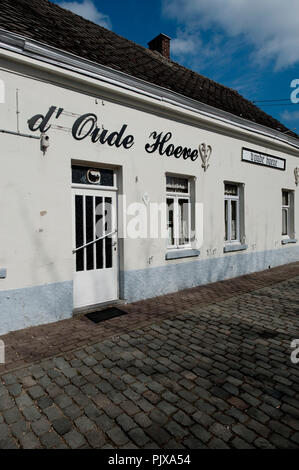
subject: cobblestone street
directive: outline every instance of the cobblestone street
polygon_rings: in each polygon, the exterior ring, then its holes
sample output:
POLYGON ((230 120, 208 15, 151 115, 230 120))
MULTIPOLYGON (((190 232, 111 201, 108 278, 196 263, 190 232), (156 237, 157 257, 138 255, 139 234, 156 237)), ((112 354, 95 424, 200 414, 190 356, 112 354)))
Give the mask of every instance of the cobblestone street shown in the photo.
POLYGON ((241 448, 299 448, 299 365, 291 362, 291 341, 299 336, 299 263, 236 279, 188 290, 180 293, 126 306, 129 315, 95 325, 84 317, 13 333, 2 337, 8 348, 8 364, 2 370, 0 378, 0 448, 164 448, 168 449, 241 448), (50 351, 42 336, 54 340, 50 351), (74 342, 67 344, 67 339, 73 335, 74 342))

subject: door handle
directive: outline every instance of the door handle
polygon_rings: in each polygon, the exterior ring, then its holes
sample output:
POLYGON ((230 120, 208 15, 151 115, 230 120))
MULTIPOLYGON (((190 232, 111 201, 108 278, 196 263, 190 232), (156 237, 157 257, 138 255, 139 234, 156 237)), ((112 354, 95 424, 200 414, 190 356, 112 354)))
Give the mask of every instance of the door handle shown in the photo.
MULTIPOLYGON (((98 242, 99 241, 116 233, 117 233, 117 230, 111 232, 100 237, 96 239, 95 240, 85 244, 77 248, 72 250, 72 252, 73 254, 80 250, 98 242)), ((112 246, 114 246, 113 244, 112 246)))

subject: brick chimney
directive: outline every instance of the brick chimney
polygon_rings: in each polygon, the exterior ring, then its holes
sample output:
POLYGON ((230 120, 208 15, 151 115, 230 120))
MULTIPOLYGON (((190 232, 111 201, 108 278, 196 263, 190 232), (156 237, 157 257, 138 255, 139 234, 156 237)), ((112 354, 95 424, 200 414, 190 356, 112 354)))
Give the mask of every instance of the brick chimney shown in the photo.
POLYGON ((171 38, 161 33, 156 37, 149 42, 148 45, 150 50, 159 52, 163 56, 168 59, 170 59, 170 42, 171 38))

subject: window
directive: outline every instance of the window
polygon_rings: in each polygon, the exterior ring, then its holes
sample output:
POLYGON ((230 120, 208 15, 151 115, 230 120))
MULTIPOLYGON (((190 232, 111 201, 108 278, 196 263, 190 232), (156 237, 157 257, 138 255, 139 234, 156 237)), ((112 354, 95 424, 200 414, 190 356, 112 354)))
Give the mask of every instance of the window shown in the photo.
POLYGON ((168 241, 168 248, 172 249, 175 248, 186 248, 191 246, 191 212, 190 189, 190 183, 188 178, 183 178, 170 176, 166 176, 166 190, 167 194, 166 198, 167 206, 167 219, 168 241))
POLYGON ((290 204, 289 206, 290 200, 289 193, 286 191, 282 191, 282 235, 285 236, 289 235, 289 224, 290 208, 290 204))
POLYGON ((282 236, 285 238, 294 238, 294 198, 293 193, 292 191, 282 190, 282 236))
POLYGON ((245 243, 246 238, 245 233, 245 220, 244 197, 244 185, 239 183, 224 182, 224 213, 225 233, 224 238, 225 242, 223 251, 226 253, 236 251, 246 250, 248 247, 245 243))
POLYGON ((114 171, 110 169, 98 168, 91 168, 83 166, 73 165, 72 168, 72 183, 75 184, 94 185, 107 186, 111 186, 111 187, 115 185, 115 175, 114 171))
POLYGON ((225 242, 230 243, 236 242, 240 242, 240 188, 238 184, 225 183, 225 242))

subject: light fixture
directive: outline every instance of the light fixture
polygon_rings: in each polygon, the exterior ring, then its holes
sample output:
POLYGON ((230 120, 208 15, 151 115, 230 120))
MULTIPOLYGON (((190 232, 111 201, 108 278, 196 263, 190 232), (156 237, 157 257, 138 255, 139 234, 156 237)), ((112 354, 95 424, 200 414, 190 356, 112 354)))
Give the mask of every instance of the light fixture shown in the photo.
POLYGON ((40 146, 43 153, 45 154, 45 153, 48 148, 50 144, 49 136, 44 133, 42 133, 40 139, 40 146))

